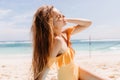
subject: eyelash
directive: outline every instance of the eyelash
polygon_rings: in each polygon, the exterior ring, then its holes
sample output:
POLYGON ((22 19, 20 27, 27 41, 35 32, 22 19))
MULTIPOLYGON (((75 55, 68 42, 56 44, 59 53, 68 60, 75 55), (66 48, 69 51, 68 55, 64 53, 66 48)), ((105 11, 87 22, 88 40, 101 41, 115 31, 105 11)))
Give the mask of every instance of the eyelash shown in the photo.
POLYGON ((62 15, 58 15, 58 19, 62 17, 64 18, 66 16, 62 15))

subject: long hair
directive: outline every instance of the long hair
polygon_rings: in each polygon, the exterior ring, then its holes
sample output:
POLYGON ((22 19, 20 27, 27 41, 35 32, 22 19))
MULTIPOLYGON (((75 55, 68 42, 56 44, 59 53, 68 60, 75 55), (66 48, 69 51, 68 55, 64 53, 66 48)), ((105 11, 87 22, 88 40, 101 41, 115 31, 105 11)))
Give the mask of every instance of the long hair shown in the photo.
POLYGON ((51 15, 53 7, 54 6, 43 6, 39 8, 36 12, 33 18, 32 28, 31 28, 33 40, 33 57, 32 62, 33 78, 35 80, 41 80, 41 78, 42 74, 41 74, 44 68, 45 67, 47 66, 49 57, 50 57, 51 51, 50 51, 52 48, 54 35, 53 30, 53 26, 51 21, 52 13, 51 15))

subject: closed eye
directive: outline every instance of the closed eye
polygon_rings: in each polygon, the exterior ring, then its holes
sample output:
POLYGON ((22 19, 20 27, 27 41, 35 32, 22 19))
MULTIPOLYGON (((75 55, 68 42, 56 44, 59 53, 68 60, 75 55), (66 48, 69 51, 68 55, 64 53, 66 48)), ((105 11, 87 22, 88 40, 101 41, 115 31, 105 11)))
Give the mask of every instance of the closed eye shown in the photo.
POLYGON ((56 21, 60 19, 60 18, 64 18, 65 16, 61 14, 58 14, 56 17, 56 21))
POLYGON ((58 14, 58 20, 60 18, 64 18, 65 16, 60 14, 59 16, 58 14))

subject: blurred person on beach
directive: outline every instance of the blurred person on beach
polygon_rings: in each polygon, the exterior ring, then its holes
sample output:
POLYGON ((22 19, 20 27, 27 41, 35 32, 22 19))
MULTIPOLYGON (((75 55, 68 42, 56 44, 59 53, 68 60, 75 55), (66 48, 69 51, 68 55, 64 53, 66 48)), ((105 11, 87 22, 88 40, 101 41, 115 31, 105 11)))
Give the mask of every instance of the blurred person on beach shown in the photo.
POLYGON ((77 65, 74 62, 74 58, 75 52, 72 48, 71 46, 70 39, 71 35, 78 33, 87 28, 91 25, 91 21, 86 19, 76 18, 65 18, 65 16, 58 10, 53 6, 45 5, 39 8, 34 15, 33 19, 32 28, 31 26, 33 41, 33 57, 32 61, 33 77, 34 80, 45 80, 45 79, 47 76, 48 70, 49 72, 51 68, 50 67, 55 63, 57 66, 58 71, 57 76, 58 80, 78 80, 79 76, 79 73, 77 65), (75 26, 69 27, 64 30, 63 31, 63 27, 68 23, 72 23, 76 25, 75 26))

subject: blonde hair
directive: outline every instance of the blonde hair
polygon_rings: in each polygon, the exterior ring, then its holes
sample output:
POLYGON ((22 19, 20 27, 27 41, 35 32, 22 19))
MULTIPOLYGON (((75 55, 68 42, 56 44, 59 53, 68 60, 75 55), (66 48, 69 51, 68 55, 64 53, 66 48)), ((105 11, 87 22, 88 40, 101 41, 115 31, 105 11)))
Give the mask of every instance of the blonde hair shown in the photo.
POLYGON ((41 72, 43 71, 44 67, 46 67, 47 66, 49 57, 50 57, 51 51, 50 51, 52 48, 54 35, 53 31, 53 27, 52 23, 53 24, 51 20, 52 14, 51 14, 54 7, 52 6, 43 6, 39 8, 36 12, 33 18, 33 21, 31 29, 32 33, 33 41, 33 57, 32 62, 33 76, 34 80, 40 80, 41 78, 41 74, 42 76, 41 72))

